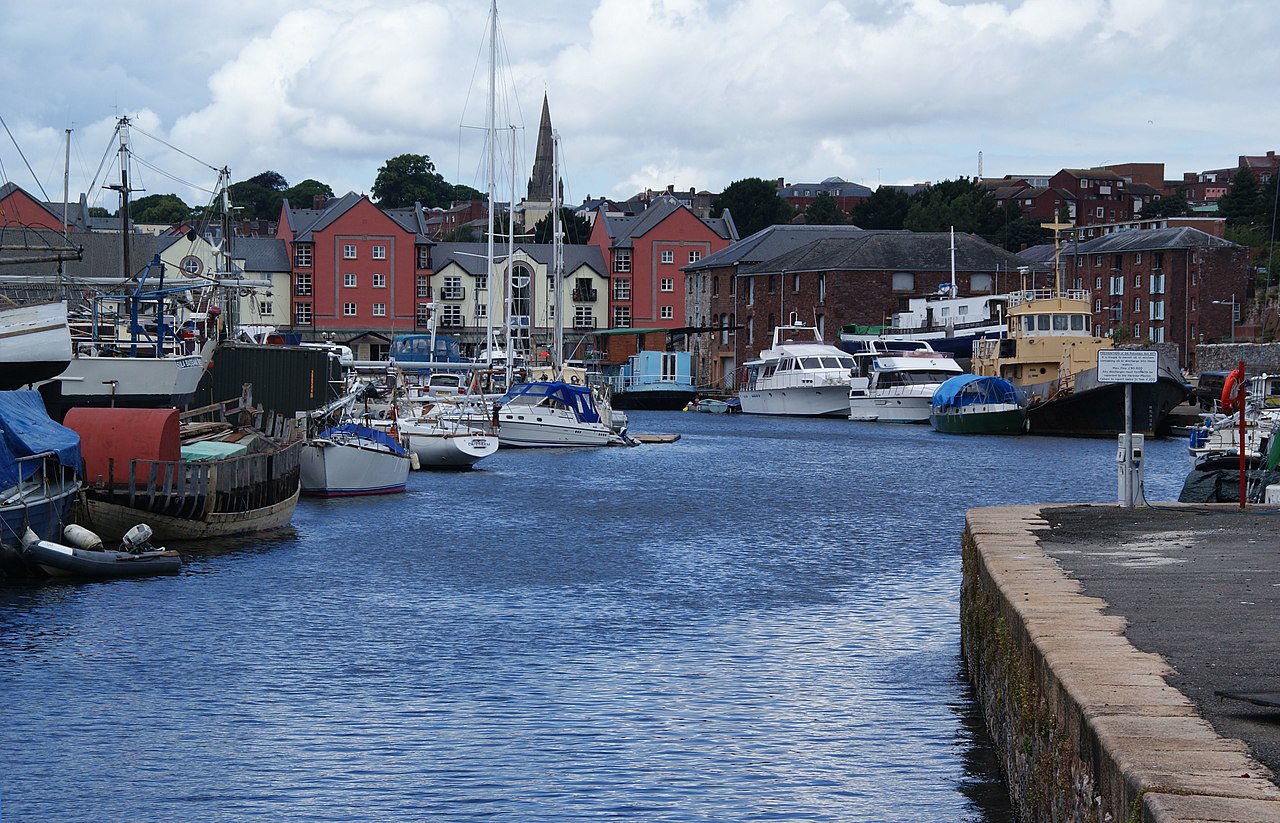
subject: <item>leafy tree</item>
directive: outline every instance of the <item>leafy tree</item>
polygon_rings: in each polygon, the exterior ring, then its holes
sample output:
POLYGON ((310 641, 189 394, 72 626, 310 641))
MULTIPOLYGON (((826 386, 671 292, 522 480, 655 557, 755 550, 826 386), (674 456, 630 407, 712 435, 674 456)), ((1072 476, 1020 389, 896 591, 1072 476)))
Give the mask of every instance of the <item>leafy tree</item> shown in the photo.
MULTIPOLYGON (((591 232, 591 223, 587 220, 574 214, 572 209, 562 207, 560 211, 564 243, 583 245, 587 243, 591 232)), ((553 242, 551 213, 537 221, 533 229, 534 243, 549 244, 553 242)))
POLYGON ((379 170, 371 191, 373 197, 381 208, 399 208, 411 206, 418 201, 425 207, 448 207, 453 200, 472 199, 483 199, 484 195, 470 187, 450 184, 437 172, 433 163, 427 155, 403 154, 388 160, 379 170))
POLYGON ((820 191, 805 210, 805 223, 809 225, 842 225, 848 223, 848 216, 840 210, 835 200, 828 192, 820 191))
POLYGON ((1155 218, 1189 216, 1192 214, 1186 195, 1186 185, 1179 185, 1173 194, 1160 199, 1147 202, 1143 207, 1139 216, 1143 218, 1155 218))
POLYGON ((239 215, 246 219, 274 219, 278 217, 285 190, 288 184, 285 178, 277 172, 267 170, 245 181, 232 184, 228 189, 232 205, 240 209, 239 215))
POLYGON ((89 207, 89 217, 104 218, 113 216, 113 213, 104 207, 97 206, 89 207))
POLYGON ((1229 186, 1227 191, 1218 201, 1218 211, 1226 220, 1228 226, 1252 226, 1261 224, 1264 211, 1262 206, 1259 186, 1255 177, 1249 168, 1243 166, 1238 169, 1229 186))
POLYGON ((174 224, 188 220, 191 216, 191 208, 175 194, 158 194, 144 197, 133 202, 130 206, 131 219, 136 223, 157 224, 174 224))
POLYGON ((969 232, 997 242, 1003 233, 1004 220, 997 216, 995 202, 975 183, 967 177, 956 180, 943 181, 919 192, 911 198, 911 203, 902 227, 914 231, 945 231, 953 227, 957 231, 969 232))
POLYGON ((292 205, 304 208, 310 208, 314 201, 315 196, 319 195, 327 199, 334 197, 334 193, 329 185, 310 178, 282 191, 282 197, 289 200, 292 205))
POLYGON ((770 226, 789 222, 794 215, 794 210, 788 203, 778 196, 776 184, 759 178, 746 178, 732 183, 716 198, 712 208, 712 215, 719 218, 727 208, 730 212, 741 237, 746 237, 770 226))
POLYGON ((247 182, 277 191, 284 191, 289 185, 287 181, 282 175, 275 171, 267 170, 249 179, 247 182))
POLYGON ((864 229, 902 229, 910 203, 910 197, 900 189, 881 185, 868 199, 854 207, 851 213, 851 223, 864 229))
POLYGON ((1010 251, 1018 252, 1032 246, 1052 242, 1052 231, 1041 228, 1039 221, 1029 219, 1023 215, 1021 208, 1014 202, 1010 201, 995 210, 996 221, 1003 224, 997 235, 986 239, 1010 251))

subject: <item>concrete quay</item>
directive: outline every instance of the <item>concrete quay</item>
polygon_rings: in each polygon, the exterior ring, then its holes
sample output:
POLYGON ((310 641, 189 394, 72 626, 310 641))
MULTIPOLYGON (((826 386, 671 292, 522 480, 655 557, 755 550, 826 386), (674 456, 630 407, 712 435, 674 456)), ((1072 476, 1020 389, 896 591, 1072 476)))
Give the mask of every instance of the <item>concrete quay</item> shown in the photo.
POLYGON ((1280 692, 1280 508, 1162 504, 1128 511, 1113 505, 992 507, 970 510, 963 538, 962 645, 969 673, 1002 762, 1019 820, 1136 823, 1277 823, 1280 819, 1280 710, 1220 697, 1215 692, 1280 692))

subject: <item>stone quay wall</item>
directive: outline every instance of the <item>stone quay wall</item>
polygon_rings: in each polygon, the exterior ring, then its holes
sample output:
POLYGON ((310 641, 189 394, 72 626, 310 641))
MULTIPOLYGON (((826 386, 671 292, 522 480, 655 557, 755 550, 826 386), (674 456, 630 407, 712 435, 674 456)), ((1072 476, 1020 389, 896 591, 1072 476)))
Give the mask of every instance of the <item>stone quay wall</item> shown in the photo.
POLYGON ((1170 670, 1161 657, 1136 650, 1124 635, 1125 618, 1103 614, 1105 601, 1082 594, 1080 582, 1067 576, 1038 546, 1034 532, 1049 528, 1037 505, 971 509, 962 541, 963 579, 961 598, 962 650, 1020 820, 1081 823, 1259 823, 1280 821, 1280 788, 1259 776, 1259 768, 1242 742, 1224 739, 1198 714, 1193 703, 1163 679, 1170 670))
POLYGON ((1196 347, 1197 368, 1200 372, 1211 371, 1226 371, 1236 368, 1240 360, 1244 360, 1248 371, 1258 373, 1280 374, 1280 343, 1255 344, 1251 343, 1201 344, 1196 347))

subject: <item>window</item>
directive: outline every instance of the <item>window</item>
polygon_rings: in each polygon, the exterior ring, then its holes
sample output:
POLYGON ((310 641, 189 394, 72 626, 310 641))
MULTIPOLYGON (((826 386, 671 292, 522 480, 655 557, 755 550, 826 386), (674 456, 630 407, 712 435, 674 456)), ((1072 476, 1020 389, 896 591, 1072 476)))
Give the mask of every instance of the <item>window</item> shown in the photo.
POLYGON ((674 315, 673 307, 669 306, 662 306, 660 309, 660 319, 667 320, 673 319, 674 315))
POLYGON ((1190 301, 1190 310, 1193 312, 1197 311, 1197 299, 1193 296, 1190 301))
POLYGON ((994 281, 992 274, 979 273, 970 275, 970 290, 974 293, 992 293, 994 289, 994 281))
POLYGON ((1103 264, 1103 255, 1095 255, 1094 267, 1101 267, 1103 264))
POLYGON ((910 292, 915 290, 914 274, 905 272, 899 272, 892 275, 892 291, 897 292, 910 292))
POLYGON ((372 248, 372 259, 379 260, 386 260, 386 247, 383 245, 374 245, 372 248))
POLYGON ((575 305, 574 328, 595 328, 595 322, 592 307, 588 305, 575 305))
POLYGON ((427 325, 430 315, 431 303, 418 303, 416 306, 415 319, 416 325, 423 326, 427 325))
POLYGON ((356 251, 356 244, 344 244, 343 249, 343 259, 356 259, 357 256, 356 251))
POLYGON ((488 307, 486 302, 478 301, 475 305, 475 317, 483 319, 488 317, 488 307))
POLYGON ((756 281, 755 278, 748 278, 746 281, 746 302, 748 306, 753 305, 754 301, 754 285, 756 281))
POLYGON ((1134 252, 1134 263, 1139 265, 1142 261, 1142 252, 1134 252))
POLYGON ((1100 206, 1095 208, 1096 217, 1100 219, 1104 217, 1104 207, 1100 206))
POLYGON ((1097 276, 1095 279, 1094 289, 1102 289, 1102 280, 1101 276, 1097 276))
POLYGON ((1111 282, 1110 295, 1124 295, 1124 284, 1125 282, 1123 276, 1111 277, 1111 282))
POLYGON ((1135 297, 1133 304, 1133 311, 1136 313, 1141 311, 1142 305, 1142 297, 1135 297))
POLYGON ((1136 290, 1140 290, 1142 285, 1142 278, 1141 274, 1136 273, 1133 278, 1133 286, 1136 290))
POLYGON ((295 294, 299 296, 312 296, 312 274, 309 272, 299 272, 294 274, 295 288, 295 294))
POLYGON ((306 303, 297 303, 294 307, 294 321, 296 325, 312 325, 312 304, 308 302, 306 303))
POLYGON ((1097 313, 1101 311, 1101 299, 1095 299, 1094 304, 1094 312, 1097 313))
POLYGON ((1150 338, 1152 342, 1161 343, 1165 342, 1165 329, 1162 327, 1153 327, 1150 331, 1150 338))
POLYGON ((694 263, 698 262, 701 258, 701 252, 696 250, 690 251, 688 257, 689 263, 694 263))
POLYGON ((188 256, 183 258, 180 264, 180 269, 189 275, 199 275, 203 269, 203 263, 198 257, 192 256, 188 256))
POLYGON ((444 277, 440 296, 442 300, 461 300, 464 296, 464 291, 462 287, 462 277, 454 275, 444 277))
POLYGON ((617 249, 614 255, 614 273, 630 273, 631 269, 631 249, 617 249))
POLYGON ((377 317, 386 317, 386 303, 372 303, 372 316, 377 317))
POLYGON ((273 301, 269 300, 260 300, 258 303, 258 314, 262 316, 267 316, 273 314, 273 301))
POLYGON ((386 288, 386 275, 382 273, 374 273, 372 276, 372 286, 375 288, 386 288))
POLYGON ((793 276, 793 293, 799 293, 801 289, 801 277, 798 273, 793 276))
POLYGON ((826 294, 826 272, 822 272, 818 274, 818 294, 817 301, 820 305, 825 302, 826 294))
POLYGON ((417 268, 422 269, 426 269, 430 267, 429 248, 428 246, 416 246, 417 258, 417 268))
POLYGON ((343 304, 343 315, 351 317, 357 316, 357 304, 354 302, 347 302, 343 304))
POLYGON ((463 326, 463 316, 461 306, 456 304, 450 304, 441 306, 441 313, 440 322, 442 326, 460 327, 463 326))
POLYGON ((613 300, 626 301, 631 299, 631 282, 629 278, 615 278, 613 285, 613 300))
POLYGON ((712 297, 717 297, 720 295, 719 284, 719 279, 717 275, 716 277, 712 277, 711 284, 712 282, 712 297))
POLYGON ((774 294, 777 292, 778 280, 778 274, 769 274, 767 281, 767 290, 769 294, 774 294))
POLYGON ((488 275, 487 273, 482 273, 475 275, 476 286, 474 287, 479 291, 487 291, 488 275))
POLYGON ((660 282, 660 290, 663 292, 672 292, 674 289, 674 280, 671 278, 662 278, 660 282))
POLYGON ((1164 300, 1151 300, 1149 303, 1149 319, 1154 321, 1159 320, 1164 320, 1164 300))
POLYGON ((295 267, 308 268, 312 266, 312 244, 300 243, 295 246, 295 267))
POLYGON ((614 328, 627 328, 631 327, 631 315, 629 306, 615 306, 613 311, 614 315, 613 324, 614 328))
POLYGON ((353 273, 345 273, 343 276, 343 284, 345 288, 353 288, 357 286, 357 275, 353 273))
POLYGON ((426 298, 430 297, 429 275, 417 275, 416 280, 416 298, 426 298))
POLYGON ((672 264, 674 261, 674 254, 672 250, 663 250, 661 253, 661 262, 664 264, 672 264))
POLYGON ((1153 294, 1163 294, 1165 291, 1165 275, 1153 273, 1150 277, 1151 283, 1150 292, 1153 294))
POLYGON ((1152 257, 1152 268, 1155 270, 1160 270, 1163 266, 1163 252, 1153 252, 1152 257))
POLYGON ((1136 339, 1142 337, 1142 327, 1140 323, 1135 323, 1133 327, 1133 337, 1136 339))

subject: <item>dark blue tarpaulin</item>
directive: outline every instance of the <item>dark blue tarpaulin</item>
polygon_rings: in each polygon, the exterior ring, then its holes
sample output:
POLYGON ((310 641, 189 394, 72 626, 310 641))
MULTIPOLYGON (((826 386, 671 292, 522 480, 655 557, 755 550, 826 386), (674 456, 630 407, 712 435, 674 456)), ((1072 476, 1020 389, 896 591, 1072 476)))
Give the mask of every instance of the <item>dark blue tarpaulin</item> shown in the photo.
POLYGON ((940 408, 984 403, 1020 403, 1020 396, 1018 390, 1011 382, 999 377, 962 374, 950 378, 943 382, 934 393, 932 400, 933 407, 940 408))
POLYGON ((55 422, 48 416, 40 394, 32 389, 0 392, 0 490, 9 488, 28 477, 39 468, 40 461, 31 460, 19 463, 19 459, 44 452, 54 452, 61 464, 76 472, 80 470, 80 437, 75 431, 55 422))
POLYGON ((520 402, 535 405, 547 398, 560 402, 574 411, 577 420, 581 422, 594 423, 600 420, 590 389, 584 386, 558 381, 538 381, 516 384, 498 401, 502 407, 511 402, 523 398, 520 402))
POLYGON ((333 434, 346 434, 385 445, 395 454, 405 455, 407 452, 402 445, 392 438, 385 432, 355 423, 346 423, 327 429, 319 433, 318 438, 327 438, 334 439, 333 434))

